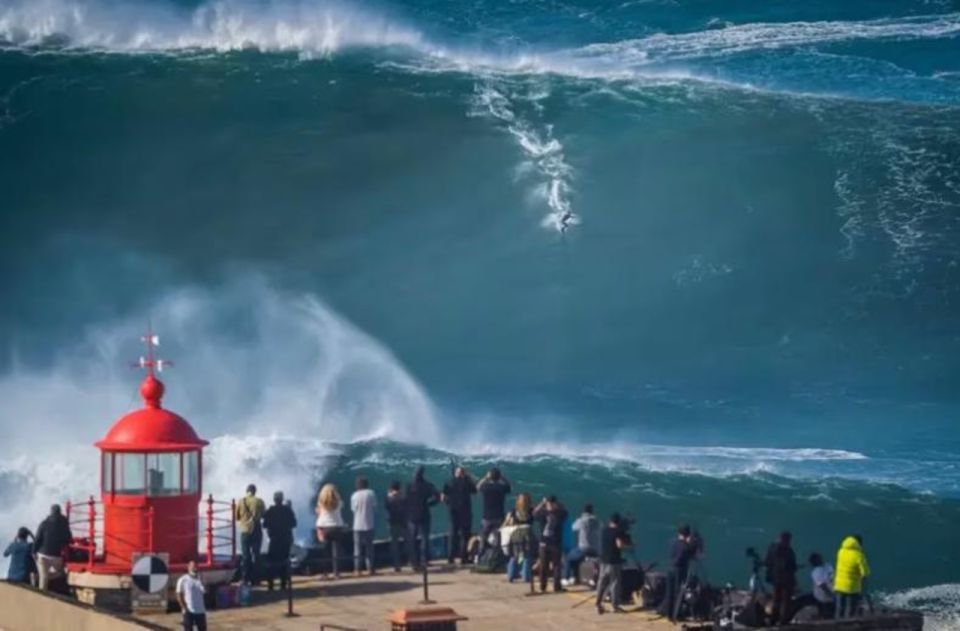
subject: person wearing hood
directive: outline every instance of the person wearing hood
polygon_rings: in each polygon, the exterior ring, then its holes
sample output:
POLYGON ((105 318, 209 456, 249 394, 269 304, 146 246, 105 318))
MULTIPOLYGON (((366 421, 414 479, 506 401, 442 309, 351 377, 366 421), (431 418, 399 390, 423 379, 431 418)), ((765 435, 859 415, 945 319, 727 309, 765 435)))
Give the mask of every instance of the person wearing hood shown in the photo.
POLYGON ((36 530, 34 547, 37 559, 39 589, 48 591, 50 579, 56 576, 63 576, 64 570, 63 553, 71 541, 73 537, 68 520, 63 514, 59 505, 53 504, 49 516, 43 520, 36 530))
POLYGON ((3 554, 5 558, 10 558, 7 576, 7 582, 29 584, 31 581, 31 575, 34 569, 32 554, 33 548, 29 540, 31 533, 26 527, 20 527, 14 540, 8 545, 3 554))
POLYGON ((834 593, 836 597, 836 611, 835 615, 836 619, 855 617, 858 611, 863 591, 863 581, 871 574, 862 545, 862 536, 854 535, 844 539, 838 552, 835 570, 834 587, 834 593))
POLYGON ((463 466, 457 466, 454 470, 453 477, 444 485, 441 499, 448 505, 450 527, 449 542, 448 563, 452 564, 457 556, 461 559, 461 564, 469 563, 469 556, 467 552, 467 545, 472 535, 472 496, 477 493, 476 484, 472 477, 463 466))
POLYGON ((415 470, 413 480, 407 485, 405 494, 407 507, 408 529, 407 543, 411 566, 416 570, 421 568, 421 563, 429 564, 430 530, 431 519, 430 508, 439 502, 439 494, 435 486, 425 478, 424 466, 419 466, 415 470), (417 537, 421 539, 418 547, 417 543, 417 537))

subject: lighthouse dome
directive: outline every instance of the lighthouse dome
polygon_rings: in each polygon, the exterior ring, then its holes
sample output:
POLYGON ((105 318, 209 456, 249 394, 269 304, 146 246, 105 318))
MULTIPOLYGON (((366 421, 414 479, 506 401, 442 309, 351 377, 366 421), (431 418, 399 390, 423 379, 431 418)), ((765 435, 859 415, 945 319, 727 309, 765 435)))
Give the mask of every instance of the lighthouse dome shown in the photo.
POLYGON ((128 413, 115 422, 102 440, 95 444, 99 449, 110 451, 183 451, 206 446, 209 442, 199 438, 189 422, 177 414, 162 408, 160 402, 164 389, 163 383, 150 374, 143 381, 140 388, 145 406, 141 409, 128 413))

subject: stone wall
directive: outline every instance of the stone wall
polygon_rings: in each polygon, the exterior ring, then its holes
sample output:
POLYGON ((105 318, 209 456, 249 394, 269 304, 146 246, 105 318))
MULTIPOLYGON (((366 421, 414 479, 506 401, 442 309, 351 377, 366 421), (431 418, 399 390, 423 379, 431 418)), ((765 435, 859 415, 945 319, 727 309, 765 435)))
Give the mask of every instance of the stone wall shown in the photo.
POLYGON ((41 592, 32 588, 0 581, 0 630, 5 631, 142 631, 146 629, 161 629, 154 625, 138 621, 128 616, 119 616, 82 604, 71 598, 41 592))

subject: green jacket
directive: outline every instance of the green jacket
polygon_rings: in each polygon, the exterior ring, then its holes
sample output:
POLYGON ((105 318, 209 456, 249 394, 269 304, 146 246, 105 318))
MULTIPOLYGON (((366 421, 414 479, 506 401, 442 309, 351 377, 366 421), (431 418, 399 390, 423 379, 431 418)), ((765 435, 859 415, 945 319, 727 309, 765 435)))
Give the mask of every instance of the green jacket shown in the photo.
POLYGON ((249 494, 237 502, 236 509, 236 519, 241 534, 249 534, 260 527, 261 522, 265 509, 265 505, 262 499, 250 494, 249 494))

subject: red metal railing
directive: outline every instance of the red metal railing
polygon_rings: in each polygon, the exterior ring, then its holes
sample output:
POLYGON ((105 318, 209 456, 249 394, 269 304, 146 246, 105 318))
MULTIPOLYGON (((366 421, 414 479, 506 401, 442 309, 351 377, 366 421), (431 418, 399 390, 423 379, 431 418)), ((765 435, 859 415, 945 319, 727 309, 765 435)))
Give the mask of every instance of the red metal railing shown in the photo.
MULTIPOLYGON (((175 519, 183 522, 182 532, 167 533, 166 538, 191 538, 195 535, 188 528, 197 528, 198 542, 202 542, 201 564, 211 568, 217 561, 235 561, 237 557, 236 536, 235 501, 218 501, 210 495, 199 503, 197 516, 186 516, 175 519)), ((87 568, 92 569, 95 563, 104 559, 104 541, 124 541, 115 535, 107 535, 104 530, 104 512, 102 502, 91 496, 87 500, 66 502, 66 516, 74 533, 74 537, 69 546, 70 551, 82 552, 87 568), (83 531, 83 536, 76 535, 83 531)), ((157 520, 154 507, 150 505, 143 518, 142 529, 146 532, 147 552, 155 552, 155 524, 157 520)), ((142 510, 138 508, 116 506, 121 510, 142 510)), ((165 518, 164 525, 171 520, 165 518)))

